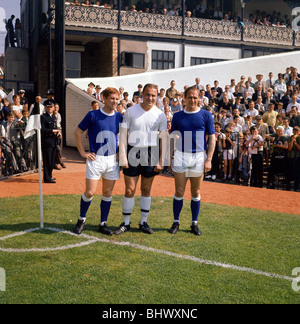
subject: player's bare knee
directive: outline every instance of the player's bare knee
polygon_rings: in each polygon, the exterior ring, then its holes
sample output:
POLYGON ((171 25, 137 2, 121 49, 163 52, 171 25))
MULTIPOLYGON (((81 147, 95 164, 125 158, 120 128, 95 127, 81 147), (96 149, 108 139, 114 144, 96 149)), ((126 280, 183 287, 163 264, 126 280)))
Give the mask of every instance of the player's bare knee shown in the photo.
POLYGON ((85 192, 85 197, 88 199, 92 199, 95 195, 96 194, 92 191, 89 190, 85 192))

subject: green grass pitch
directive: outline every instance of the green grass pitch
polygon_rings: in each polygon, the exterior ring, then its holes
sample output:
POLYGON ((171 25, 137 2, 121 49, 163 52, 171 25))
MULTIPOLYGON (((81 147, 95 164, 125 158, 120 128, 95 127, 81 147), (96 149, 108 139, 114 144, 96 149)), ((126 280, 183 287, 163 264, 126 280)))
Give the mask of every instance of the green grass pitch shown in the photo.
MULTIPOLYGON (((21 303, 41 304, 80 303, 105 304, 170 304, 247 303, 300 303, 300 293, 292 290, 292 281, 210 264, 203 264, 176 256, 180 255, 252 269, 281 276, 292 277, 293 268, 300 267, 300 238, 299 234, 300 216, 202 203, 199 225, 204 234, 199 238, 189 232, 191 218, 189 201, 185 201, 181 219, 180 232, 174 236, 167 233, 172 224, 172 198, 153 198, 149 224, 156 233, 149 236, 138 232, 138 224, 140 215, 138 197, 132 218, 132 230, 120 236, 106 237, 97 232, 100 216, 100 196, 95 197, 89 211, 84 234, 99 239, 105 239, 109 241, 97 241, 88 245, 52 251, 47 250, 86 242, 87 238, 44 229, 1 240, 8 235, 39 227, 39 198, 35 196, 20 198, 0 198, 0 253, 0 268, 4 268, 6 275, 6 290, 0 292, 0 303, 5 304, 21 303), (14 252, 15 249, 47 249, 44 251, 14 252), (154 249, 149 252, 136 247, 140 246, 154 249), (122 242, 131 243, 126 245, 112 244, 122 242), (174 254, 168 255, 158 251, 166 251, 174 254), (9 253, 3 250, 12 249, 9 253)), ((44 196, 45 226, 72 231, 78 219, 80 196, 73 195, 64 196, 44 196)), ((108 225, 115 230, 122 221, 121 211, 122 197, 114 197, 108 225)))

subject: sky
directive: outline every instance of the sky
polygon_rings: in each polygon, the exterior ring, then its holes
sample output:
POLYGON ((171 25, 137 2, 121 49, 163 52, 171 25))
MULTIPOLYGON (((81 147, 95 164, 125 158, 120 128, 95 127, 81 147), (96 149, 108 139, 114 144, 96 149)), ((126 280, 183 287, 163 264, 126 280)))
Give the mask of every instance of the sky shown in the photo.
POLYGON ((5 52, 4 51, 4 42, 6 34, 5 23, 4 25, 3 19, 8 19, 13 14, 16 18, 20 18, 20 0, 0 0, 0 55, 5 52))

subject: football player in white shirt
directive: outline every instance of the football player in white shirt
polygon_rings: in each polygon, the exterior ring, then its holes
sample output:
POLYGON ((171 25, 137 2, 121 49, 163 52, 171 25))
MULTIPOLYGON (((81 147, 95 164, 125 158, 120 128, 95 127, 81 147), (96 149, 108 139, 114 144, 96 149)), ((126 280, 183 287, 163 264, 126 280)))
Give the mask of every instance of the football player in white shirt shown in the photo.
POLYGON ((143 102, 133 106, 126 111, 121 129, 120 138, 120 165, 123 169, 125 184, 125 195, 123 201, 123 222, 115 233, 118 235, 122 234, 130 229, 130 222, 131 214, 135 204, 135 195, 138 181, 141 175, 141 192, 140 205, 141 213, 140 230, 147 234, 153 234, 153 230, 149 226, 147 221, 151 205, 151 191, 154 178, 158 173, 163 170, 163 164, 162 157, 166 155, 166 145, 159 146, 159 137, 164 137, 162 141, 166 140, 168 135, 167 128, 167 120, 165 114, 155 105, 157 100, 158 90, 157 86, 153 84, 147 84, 142 91, 143 102))

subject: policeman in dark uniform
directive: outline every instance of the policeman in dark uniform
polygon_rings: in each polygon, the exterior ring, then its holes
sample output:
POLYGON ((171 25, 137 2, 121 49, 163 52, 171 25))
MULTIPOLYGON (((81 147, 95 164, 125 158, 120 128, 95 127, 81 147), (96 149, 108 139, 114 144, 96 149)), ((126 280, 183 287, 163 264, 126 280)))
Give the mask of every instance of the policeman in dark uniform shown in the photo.
POLYGON ((56 183, 52 176, 53 169, 55 164, 56 150, 58 137, 61 136, 60 131, 57 126, 57 122, 56 118, 54 114, 54 104, 51 102, 49 102, 46 107, 46 113, 41 116, 41 123, 42 145, 43 161, 44 179, 44 183, 56 183))

